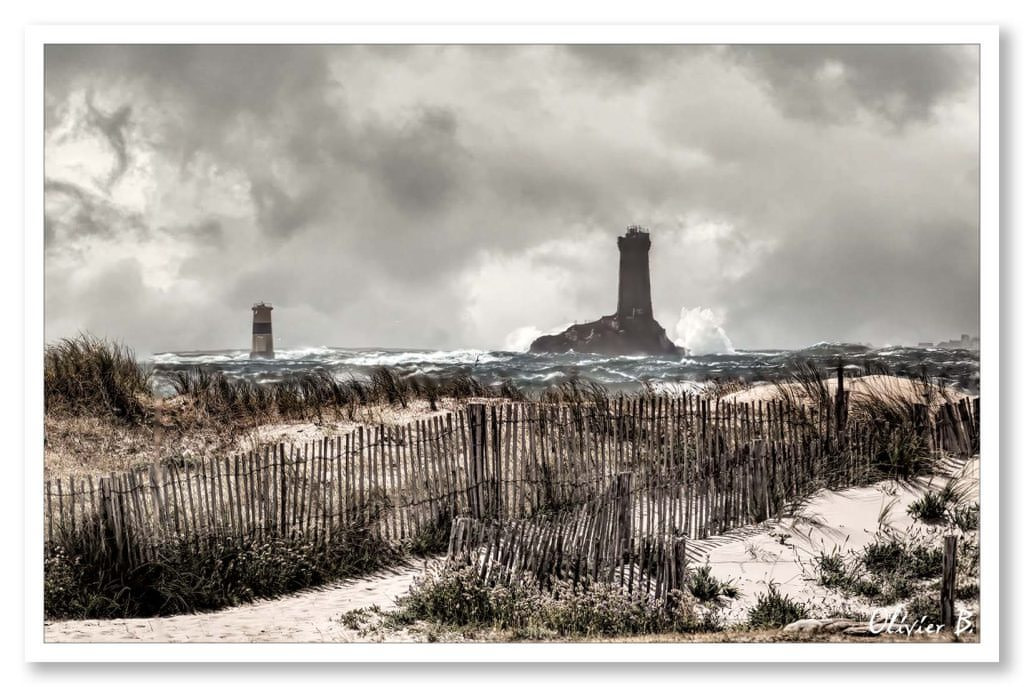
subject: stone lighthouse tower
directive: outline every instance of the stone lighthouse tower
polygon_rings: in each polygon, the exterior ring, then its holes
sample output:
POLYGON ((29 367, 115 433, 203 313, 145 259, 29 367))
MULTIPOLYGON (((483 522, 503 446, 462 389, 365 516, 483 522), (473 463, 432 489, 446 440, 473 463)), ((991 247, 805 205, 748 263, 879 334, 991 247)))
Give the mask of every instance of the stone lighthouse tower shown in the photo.
POLYGON ((651 241, 649 233, 639 226, 628 226, 625 235, 617 237, 620 255, 617 309, 614 314, 604 316, 597 320, 571 326, 561 333, 540 336, 531 343, 530 352, 543 354, 572 352, 623 355, 641 354, 677 357, 685 352, 669 339, 664 329, 653 317, 649 260, 651 241))
POLYGON ((618 246, 620 254, 618 304, 616 315, 620 320, 653 319, 649 263, 649 252, 651 245, 649 233, 637 225, 627 227, 626 235, 618 237, 618 246))
POLYGON ((252 346, 249 358, 266 358, 271 359, 275 358, 273 343, 271 316, 272 305, 262 302, 252 305, 253 316, 252 331, 252 346))

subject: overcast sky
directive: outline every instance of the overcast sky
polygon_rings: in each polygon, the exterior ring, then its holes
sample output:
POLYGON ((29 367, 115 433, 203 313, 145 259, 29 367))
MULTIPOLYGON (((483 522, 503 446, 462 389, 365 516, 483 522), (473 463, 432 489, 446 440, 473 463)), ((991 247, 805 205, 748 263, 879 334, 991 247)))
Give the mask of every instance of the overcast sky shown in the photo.
POLYGON ((978 53, 974 46, 344 46, 49 46, 46 51, 46 340, 85 331, 122 340, 140 352, 249 346, 253 301, 273 302, 276 347, 330 346, 505 348, 534 334, 615 311, 618 233, 633 222, 650 228, 654 312, 673 338, 699 336, 701 327, 721 328, 737 348, 800 347, 824 340, 905 344, 977 333, 979 316, 978 53))

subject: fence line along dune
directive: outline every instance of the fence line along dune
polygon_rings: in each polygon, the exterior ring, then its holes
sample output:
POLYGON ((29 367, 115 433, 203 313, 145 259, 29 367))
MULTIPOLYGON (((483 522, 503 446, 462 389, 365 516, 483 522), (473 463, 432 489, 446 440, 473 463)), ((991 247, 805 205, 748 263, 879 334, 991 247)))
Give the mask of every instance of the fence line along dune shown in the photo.
POLYGON ((686 550, 680 538, 700 539, 776 516, 820 487, 838 488, 919 470, 945 454, 972 455, 978 447, 979 404, 965 399, 936 406, 912 404, 913 412, 854 417, 846 413, 848 398, 817 408, 773 399, 746 402, 685 396, 478 404, 400 426, 376 426, 302 445, 279 445, 227 458, 172 462, 100 477, 49 479, 45 494, 47 544, 135 565, 158 559, 166 546, 211 550, 227 541, 303 540, 326 551, 372 539, 430 548, 447 542, 450 555, 468 558, 485 570, 498 565, 502 575, 528 573, 542 578, 585 577, 616 581, 634 591, 664 598, 679 582, 686 550))

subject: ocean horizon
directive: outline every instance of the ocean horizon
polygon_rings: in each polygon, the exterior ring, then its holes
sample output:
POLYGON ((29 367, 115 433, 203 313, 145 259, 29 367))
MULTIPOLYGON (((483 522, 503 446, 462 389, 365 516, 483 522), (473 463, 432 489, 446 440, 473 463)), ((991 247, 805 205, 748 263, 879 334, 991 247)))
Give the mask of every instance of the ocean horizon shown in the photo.
POLYGON ((893 346, 878 348, 854 344, 821 343, 801 349, 763 349, 678 357, 643 355, 618 356, 580 353, 541 354, 483 349, 436 350, 432 349, 309 347, 277 350, 274 359, 251 358, 248 349, 199 350, 157 353, 142 359, 153 366, 157 390, 165 395, 173 392, 169 379, 174 372, 198 368, 225 373, 228 377, 268 383, 315 370, 325 370, 339 379, 368 377, 376 368, 387 367, 404 376, 431 375, 441 378, 470 374, 485 385, 498 385, 509 379, 522 389, 540 389, 574 378, 600 383, 614 391, 629 391, 648 385, 662 389, 696 389, 711 380, 740 380, 748 382, 768 382, 786 377, 796 364, 804 362, 832 369, 840 359, 846 371, 853 375, 881 372, 914 376, 924 374, 970 393, 977 393, 979 382, 979 352, 975 350, 893 346))

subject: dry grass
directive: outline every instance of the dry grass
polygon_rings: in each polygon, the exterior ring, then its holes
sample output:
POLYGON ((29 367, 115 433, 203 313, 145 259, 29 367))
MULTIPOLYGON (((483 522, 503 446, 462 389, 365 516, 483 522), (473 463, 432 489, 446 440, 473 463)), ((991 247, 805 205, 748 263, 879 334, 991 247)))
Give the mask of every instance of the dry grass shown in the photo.
POLYGON ((179 409, 181 399, 155 400, 148 405, 152 418, 149 423, 127 424, 105 416, 47 414, 44 418, 44 467, 47 477, 117 472, 140 466, 199 457, 218 458, 240 452, 257 451, 266 446, 281 443, 301 443, 345 435, 360 426, 400 425, 453 412, 471 400, 440 399, 434 411, 426 400, 411 401, 405 409, 383 404, 360 406, 351 418, 344 414, 327 417, 318 422, 298 420, 264 423, 249 427, 206 421, 201 423, 179 409))
MULTIPOLYGON (((878 400, 919 403, 936 407, 948 401, 956 401, 969 395, 957 390, 932 384, 926 380, 882 374, 874 374, 858 377, 846 378, 844 388, 850 392, 851 410, 863 403, 878 400)), ((822 378, 819 386, 817 381, 810 381, 810 388, 800 381, 788 381, 772 384, 763 384, 730 391, 723 396, 723 400, 741 402, 753 402, 773 400, 786 400, 803 404, 820 402, 822 390, 833 398, 837 388, 836 377, 822 378)))
POLYGON ((72 339, 64 339, 44 349, 44 394, 46 413, 84 414, 110 417, 128 423, 137 423, 147 420, 145 400, 150 394, 151 369, 137 363, 133 351, 120 343, 84 334, 72 339))

